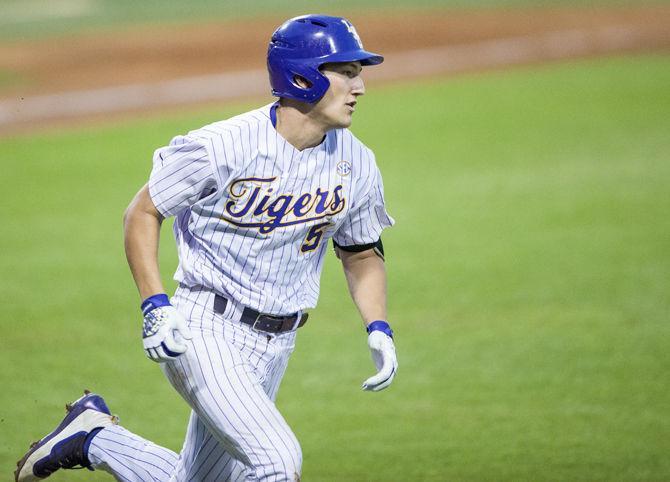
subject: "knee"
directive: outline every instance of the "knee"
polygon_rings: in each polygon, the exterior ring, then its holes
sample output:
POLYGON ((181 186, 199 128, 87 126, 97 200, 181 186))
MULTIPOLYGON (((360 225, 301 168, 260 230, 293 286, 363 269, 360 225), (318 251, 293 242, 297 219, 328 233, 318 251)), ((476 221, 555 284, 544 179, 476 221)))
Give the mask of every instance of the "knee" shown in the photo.
POLYGON ((295 445, 288 450, 282 451, 281 462, 277 463, 277 467, 280 471, 278 480, 284 480, 292 482, 296 482, 300 481, 300 477, 302 465, 302 451, 300 446, 296 440, 295 445))
POLYGON ((259 476, 259 480, 273 480, 291 482, 299 482, 300 478, 302 463, 302 451, 296 439, 294 444, 287 444, 289 447, 278 447, 272 450, 268 450, 269 463, 261 469, 262 475, 259 476))

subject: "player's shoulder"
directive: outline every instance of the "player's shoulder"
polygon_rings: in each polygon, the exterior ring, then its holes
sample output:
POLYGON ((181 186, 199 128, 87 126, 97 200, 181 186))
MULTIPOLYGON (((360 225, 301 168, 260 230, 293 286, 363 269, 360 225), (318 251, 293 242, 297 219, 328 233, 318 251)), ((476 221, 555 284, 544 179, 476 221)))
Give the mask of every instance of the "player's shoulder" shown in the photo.
POLYGON ((271 104, 243 113, 239 114, 227 119, 214 122, 189 132, 188 136, 194 139, 205 140, 225 136, 229 138, 233 138, 243 135, 253 129, 255 130, 271 122, 269 113, 271 104))
POLYGON ((341 149, 351 157, 353 162, 359 162, 364 164, 368 163, 374 165, 376 165, 375 155, 372 149, 369 147, 347 128, 335 129, 335 134, 337 142, 341 149))

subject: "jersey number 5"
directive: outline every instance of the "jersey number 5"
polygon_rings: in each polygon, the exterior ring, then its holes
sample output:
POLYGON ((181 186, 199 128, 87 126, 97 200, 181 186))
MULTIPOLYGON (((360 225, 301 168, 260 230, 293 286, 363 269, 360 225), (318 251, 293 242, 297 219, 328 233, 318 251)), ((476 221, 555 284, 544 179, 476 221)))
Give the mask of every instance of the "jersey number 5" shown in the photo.
POLYGON ((315 225, 310 228, 300 249, 302 253, 304 253, 315 250, 319 245, 324 233, 324 230, 332 224, 328 222, 324 222, 315 225))

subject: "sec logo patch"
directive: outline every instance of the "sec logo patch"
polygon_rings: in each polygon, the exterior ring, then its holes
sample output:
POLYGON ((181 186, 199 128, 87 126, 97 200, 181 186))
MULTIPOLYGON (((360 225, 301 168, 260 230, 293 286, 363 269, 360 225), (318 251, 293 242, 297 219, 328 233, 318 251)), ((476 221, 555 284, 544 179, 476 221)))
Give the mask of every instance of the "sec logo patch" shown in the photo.
POLYGON ((346 176, 350 174, 351 170, 351 164, 347 161, 342 160, 344 161, 341 161, 337 164, 336 169, 337 173, 341 176, 346 176))

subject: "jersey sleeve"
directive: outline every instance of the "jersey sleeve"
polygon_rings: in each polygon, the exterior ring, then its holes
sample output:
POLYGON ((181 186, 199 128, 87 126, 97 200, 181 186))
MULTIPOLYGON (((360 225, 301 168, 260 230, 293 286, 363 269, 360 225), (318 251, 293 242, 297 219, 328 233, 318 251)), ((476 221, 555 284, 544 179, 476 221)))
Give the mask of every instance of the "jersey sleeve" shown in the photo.
POLYGON ((380 239, 382 231, 386 228, 392 226, 395 222, 387 212, 385 205, 383 184, 381 174, 376 166, 374 166, 374 173, 365 193, 362 193, 361 198, 355 202, 343 222, 334 234, 333 239, 338 246, 353 246, 366 245, 375 243, 380 239))
POLYGON ((218 189, 215 169, 211 161, 211 157, 206 147, 202 141, 189 136, 176 136, 169 145, 155 151, 153 161, 153 167, 149 180, 149 193, 154 204, 160 213, 165 217, 174 216, 182 210, 193 205, 200 200, 218 189))

